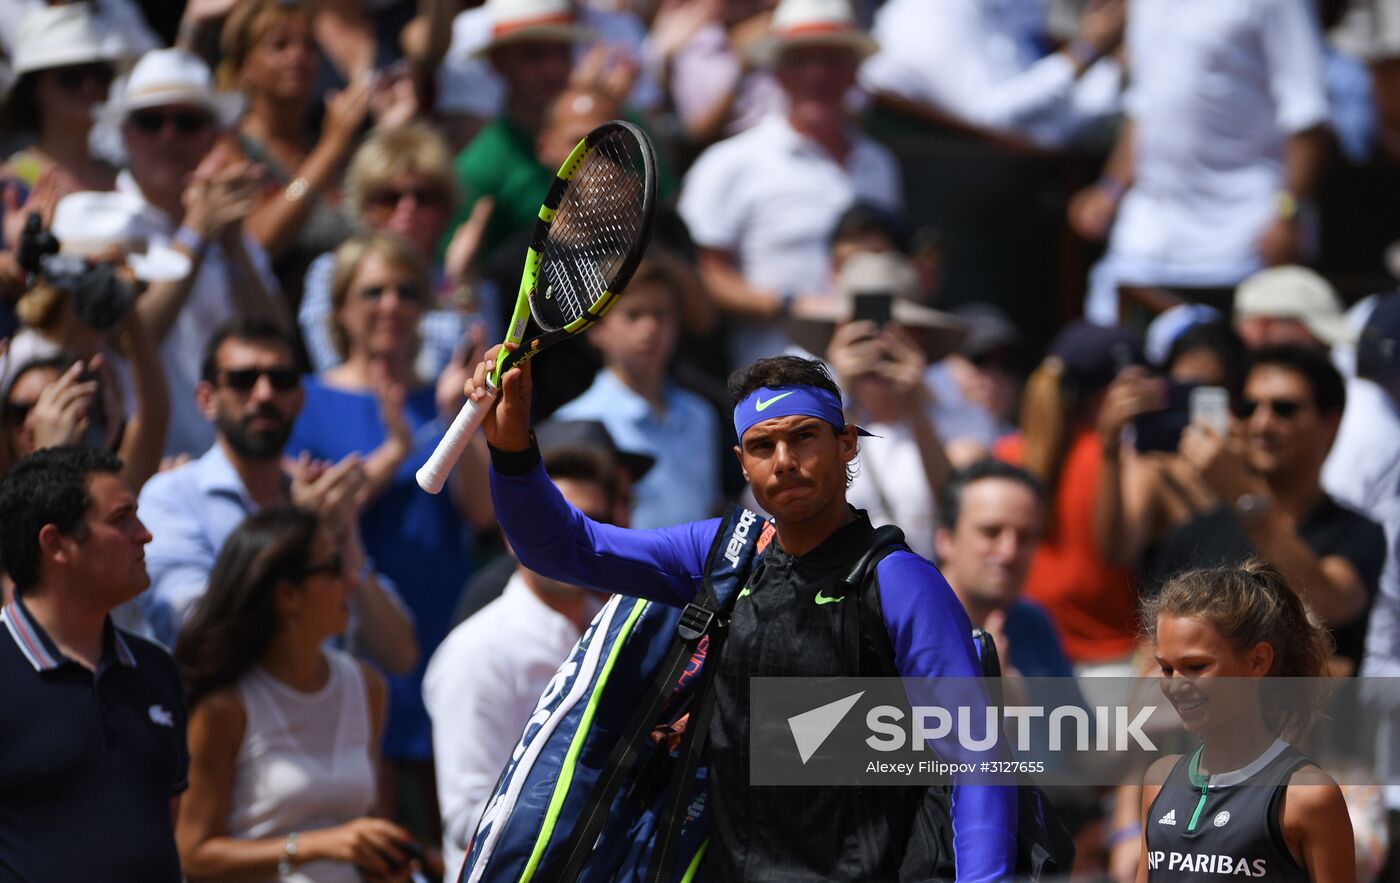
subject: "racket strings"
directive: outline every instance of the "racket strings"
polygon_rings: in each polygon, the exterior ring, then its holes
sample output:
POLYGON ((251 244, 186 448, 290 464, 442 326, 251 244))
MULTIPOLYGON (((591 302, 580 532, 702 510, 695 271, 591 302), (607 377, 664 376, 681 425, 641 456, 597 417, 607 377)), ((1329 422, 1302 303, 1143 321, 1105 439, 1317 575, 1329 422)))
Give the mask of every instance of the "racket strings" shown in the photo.
POLYGON ((542 249, 541 284, 534 294, 535 317, 541 326, 552 331, 581 318, 612 284, 634 246, 644 234, 645 166, 640 147, 631 136, 622 134, 605 137, 586 156, 566 188, 542 249))

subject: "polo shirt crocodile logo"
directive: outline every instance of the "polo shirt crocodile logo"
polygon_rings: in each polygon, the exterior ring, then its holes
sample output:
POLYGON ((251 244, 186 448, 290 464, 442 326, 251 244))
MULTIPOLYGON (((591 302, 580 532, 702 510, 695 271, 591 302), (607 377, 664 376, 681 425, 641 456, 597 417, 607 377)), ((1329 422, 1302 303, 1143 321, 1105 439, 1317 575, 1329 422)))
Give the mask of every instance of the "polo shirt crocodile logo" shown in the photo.
POLYGON ((755 403, 755 410, 759 412, 766 410, 769 406, 786 397, 793 394, 795 390, 791 390, 775 396, 765 401, 761 398, 758 398, 755 403))
POLYGON ((174 721, 171 712, 158 704, 150 706, 148 713, 152 722, 162 726, 174 728, 174 721))
POLYGON ((818 590, 815 599, 816 605, 822 605, 839 602, 844 600, 845 596, 831 597, 824 595, 823 590, 818 590))

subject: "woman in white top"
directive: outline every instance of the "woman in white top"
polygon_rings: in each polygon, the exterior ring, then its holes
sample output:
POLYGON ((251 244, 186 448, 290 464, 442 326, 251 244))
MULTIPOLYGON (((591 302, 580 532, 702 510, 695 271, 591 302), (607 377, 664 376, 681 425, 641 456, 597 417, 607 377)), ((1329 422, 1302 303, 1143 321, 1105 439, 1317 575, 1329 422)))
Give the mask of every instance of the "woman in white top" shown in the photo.
POLYGON ((378 673, 344 653, 324 648, 327 639, 346 630, 351 586, 331 535, 311 513, 284 508, 253 514, 229 537, 211 573, 207 592, 178 642, 175 655, 189 690, 190 785, 180 804, 176 833, 184 873, 188 880, 290 880, 319 883, 407 881, 414 849, 409 833, 386 820, 370 817, 375 795, 375 766, 386 706, 386 684, 378 673))

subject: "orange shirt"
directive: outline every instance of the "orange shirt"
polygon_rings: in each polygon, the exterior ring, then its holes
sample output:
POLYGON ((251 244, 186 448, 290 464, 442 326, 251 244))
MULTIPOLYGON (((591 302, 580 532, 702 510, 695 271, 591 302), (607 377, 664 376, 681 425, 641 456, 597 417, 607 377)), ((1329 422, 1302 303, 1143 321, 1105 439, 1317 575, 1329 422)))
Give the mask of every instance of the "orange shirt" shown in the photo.
MULTIPOLYGON (((1068 656, 1075 662, 1100 662, 1124 657, 1132 651, 1137 635, 1137 594, 1127 570, 1110 566, 1098 556, 1093 525, 1094 502, 1103 457, 1096 431, 1084 430, 1072 441, 1061 473, 1053 506, 1053 523, 1035 553, 1024 590, 1025 595, 1044 606, 1055 623, 1068 656)), ((1018 434, 1000 441, 995 450, 997 458, 1019 465, 1023 459, 1023 438, 1018 434)))

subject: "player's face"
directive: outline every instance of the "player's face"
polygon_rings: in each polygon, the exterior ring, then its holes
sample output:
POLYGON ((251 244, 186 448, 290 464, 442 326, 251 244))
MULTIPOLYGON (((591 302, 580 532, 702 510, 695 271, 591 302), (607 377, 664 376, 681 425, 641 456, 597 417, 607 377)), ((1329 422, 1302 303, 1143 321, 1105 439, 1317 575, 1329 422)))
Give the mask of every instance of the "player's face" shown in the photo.
POLYGON ((1250 689, 1252 679, 1267 675, 1274 659, 1273 647, 1265 642, 1248 648, 1238 647, 1207 620, 1194 616, 1163 616, 1158 619, 1156 658, 1160 668, 1160 685, 1164 694, 1174 707, 1187 731, 1199 735, 1237 721, 1243 712, 1258 712, 1258 688, 1250 689))
POLYGON ((801 522, 825 513, 833 506, 845 505, 846 466, 857 454, 855 429, 849 426, 839 432, 823 420, 801 414, 762 421, 746 431, 740 445, 736 449, 745 478, 750 482, 757 503, 781 524, 801 522))
POLYGON ((1305 471, 1319 469, 1334 435, 1336 421, 1329 421, 1317 411, 1310 385, 1302 375, 1279 366, 1263 365, 1250 371, 1243 393, 1243 407, 1254 410, 1245 418, 1249 464, 1262 475, 1298 474, 1305 471))
POLYGON ((970 602, 996 609, 1008 608, 1018 597, 1043 529, 1044 516, 1040 502, 1031 490, 1018 482, 997 478, 990 478, 968 484, 963 491, 958 520, 952 531, 940 529, 937 540, 940 569, 956 591, 970 602))

